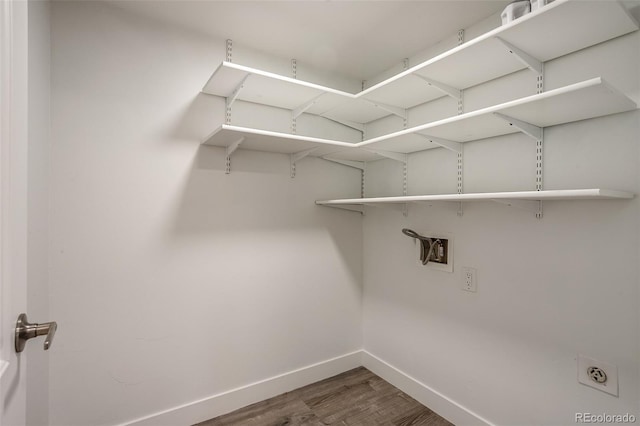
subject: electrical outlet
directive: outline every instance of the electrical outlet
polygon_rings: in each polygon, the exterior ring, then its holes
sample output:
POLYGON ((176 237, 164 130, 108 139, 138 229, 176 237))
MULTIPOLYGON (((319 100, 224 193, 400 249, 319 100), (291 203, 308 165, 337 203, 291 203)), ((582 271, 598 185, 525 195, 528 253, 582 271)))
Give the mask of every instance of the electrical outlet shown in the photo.
POLYGON ((617 366, 615 365, 600 361, 578 354, 577 362, 578 368, 578 382, 583 384, 618 397, 618 379, 617 366))
POLYGON ((477 272, 475 268, 467 267, 462 267, 461 278, 462 290, 472 292, 477 292, 477 272))

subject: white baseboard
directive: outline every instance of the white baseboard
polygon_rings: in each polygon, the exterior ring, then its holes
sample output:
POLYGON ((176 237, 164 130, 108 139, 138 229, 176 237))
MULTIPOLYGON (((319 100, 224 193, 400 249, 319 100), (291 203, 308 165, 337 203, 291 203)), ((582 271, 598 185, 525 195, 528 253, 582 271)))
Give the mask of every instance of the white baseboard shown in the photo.
POLYGON ((393 385, 457 426, 472 425, 492 426, 493 424, 479 415, 471 411, 423 383, 415 379, 368 352, 364 350, 362 352, 362 365, 366 368, 386 381, 393 385))
POLYGON ((357 367, 363 366, 412 397, 435 412, 458 426, 471 425, 493 426, 492 423, 428 386, 366 351, 362 350, 350 353, 244 386, 125 423, 120 426, 163 426, 192 425, 233 411, 246 406, 336 375, 357 367))
POLYGON ((357 351, 348 354, 308 366, 283 374, 218 394, 125 423, 121 426, 163 426, 192 425, 233 411, 246 406, 281 394, 336 375, 362 365, 361 355, 363 351, 357 351))

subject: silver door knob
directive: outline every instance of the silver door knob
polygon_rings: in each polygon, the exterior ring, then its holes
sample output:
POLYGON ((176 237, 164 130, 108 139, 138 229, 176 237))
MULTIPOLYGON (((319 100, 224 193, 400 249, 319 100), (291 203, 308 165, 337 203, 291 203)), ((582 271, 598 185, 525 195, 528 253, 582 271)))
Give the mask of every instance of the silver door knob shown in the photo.
POLYGON ((57 322, 51 322, 38 324, 36 323, 29 323, 26 314, 20 314, 16 323, 15 334, 15 350, 19 353, 23 351, 27 340, 39 336, 46 335, 44 343, 44 350, 48 350, 52 343, 57 327, 57 322))

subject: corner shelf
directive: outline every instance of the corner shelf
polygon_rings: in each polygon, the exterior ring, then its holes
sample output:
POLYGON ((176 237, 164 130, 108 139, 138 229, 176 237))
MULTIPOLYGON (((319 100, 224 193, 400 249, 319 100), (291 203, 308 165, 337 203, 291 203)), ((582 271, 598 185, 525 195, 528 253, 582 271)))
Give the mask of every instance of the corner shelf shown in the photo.
POLYGON ((616 2, 591 2, 575 0, 557 0, 539 9, 486 33, 392 77, 362 92, 358 96, 407 108, 441 97, 445 93, 417 77, 425 78, 459 90, 465 89, 529 67, 539 74, 534 68, 542 63, 639 29, 638 24, 622 5, 616 2))
POLYGON ((520 131, 537 131, 546 127, 637 109, 637 105, 628 97, 598 77, 578 83, 464 114, 425 124, 361 142, 355 146, 362 148, 389 150, 401 153, 410 153, 442 146, 434 141, 441 140, 460 143, 513 133, 520 131))
POLYGON ((202 144, 228 147, 242 138, 242 148, 260 151, 290 154, 311 149, 316 149, 309 155, 318 156, 330 155, 336 159, 356 161, 370 161, 384 158, 375 151, 384 151, 406 154, 446 145, 450 149, 456 150, 455 146, 460 143, 513 133, 523 131, 539 131, 545 127, 633 110, 638 107, 633 101, 600 78, 589 80, 464 114, 425 124, 357 143, 333 140, 221 124, 202 144))
POLYGON ((514 207, 532 211, 539 209, 538 203, 542 201, 579 200, 591 200, 630 199, 634 197, 633 193, 603 189, 574 189, 572 190, 555 190, 533 191, 478 193, 456 194, 424 195, 367 198, 341 199, 316 201, 317 205, 340 208, 362 212, 364 206, 375 206, 414 203, 494 201, 514 207))
POLYGON ((351 143, 304 136, 293 134, 282 133, 222 124, 213 132, 208 136, 202 144, 206 145, 223 147, 228 148, 239 142, 244 149, 287 154, 293 154, 299 152, 314 149, 309 155, 316 156, 326 155, 353 147, 355 144, 351 143))
POLYGON ((307 112, 320 114, 350 99, 354 99, 357 95, 316 84, 225 61, 216 69, 203 88, 201 92, 231 99, 236 94, 236 99, 251 102, 293 110, 313 101, 307 112))
POLYGON ((619 2, 589 2, 577 0, 557 0, 540 9, 482 35, 426 61, 416 65, 359 93, 351 93, 229 62, 222 62, 203 88, 202 92, 236 100, 241 100, 324 116, 337 120, 365 123, 390 115, 394 109, 402 110, 441 97, 446 94, 470 87, 528 67, 539 73, 544 62, 637 30, 639 25, 619 2))
MULTIPOLYGON (((462 143, 519 132, 526 134, 536 141, 538 159, 537 172, 541 176, 543 128, 637 109, 636 103, 599 77, 543 92, 544 62, 637 30, 638 24, 618 1, 592 2, 577 0, 557 0, 539 10, 497 28, 419 64, 358 93, 351 93, 226 61, 221 63, 203 88, 202 92, 226 98, 227 114, 226 120, 230 120, 231 107, 237 99, 291 110, 293 123, 303 113, 316 114, 364 132, 364 124, 392 114, 406 119, 408 108, 445 96, 456 97, 461 104, 464 89, 528 68, 537 76, 539 90, 538 94, 450 117, 355 143, 221 124, 202 144, 226 148, 228 174, 232 153, 239 148, 291 155, 291 177, 295 176, 295 163, 306 156, 317 156, 361 169, 364 183, 365 162, 388 157, 404 163, 404 184, 406 189, 407 154, 441 146, 458 153, 458 187, 461 188, 462 143)), ((635 194, 604 189, 557 190, 404 196, 316 201, 316 204, 363 212, 366 205, 403 205, 428 202, 465 202, 489 200, 534 212, 538 218, 542 217, 542 202, 548 200, 631 199, 635 194)), ((536 187, 542 189, 541 179, 537 178, 536 187)))

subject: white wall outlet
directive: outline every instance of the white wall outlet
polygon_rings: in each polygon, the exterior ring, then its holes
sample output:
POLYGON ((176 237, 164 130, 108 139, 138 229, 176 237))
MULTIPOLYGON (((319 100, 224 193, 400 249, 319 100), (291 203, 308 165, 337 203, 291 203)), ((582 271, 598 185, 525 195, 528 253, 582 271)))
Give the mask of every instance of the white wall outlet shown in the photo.
POLYGON ((467 267, 461 267, 461 288, 466 291, 473 292, 477 292, 477 271, 475 268, 467 267))
POLYGON ((585 385, 618 397, 618 377, 617 366, 615 365, 600 361, 578 354, 577 362, 578 368, 578 382, 585 385))

